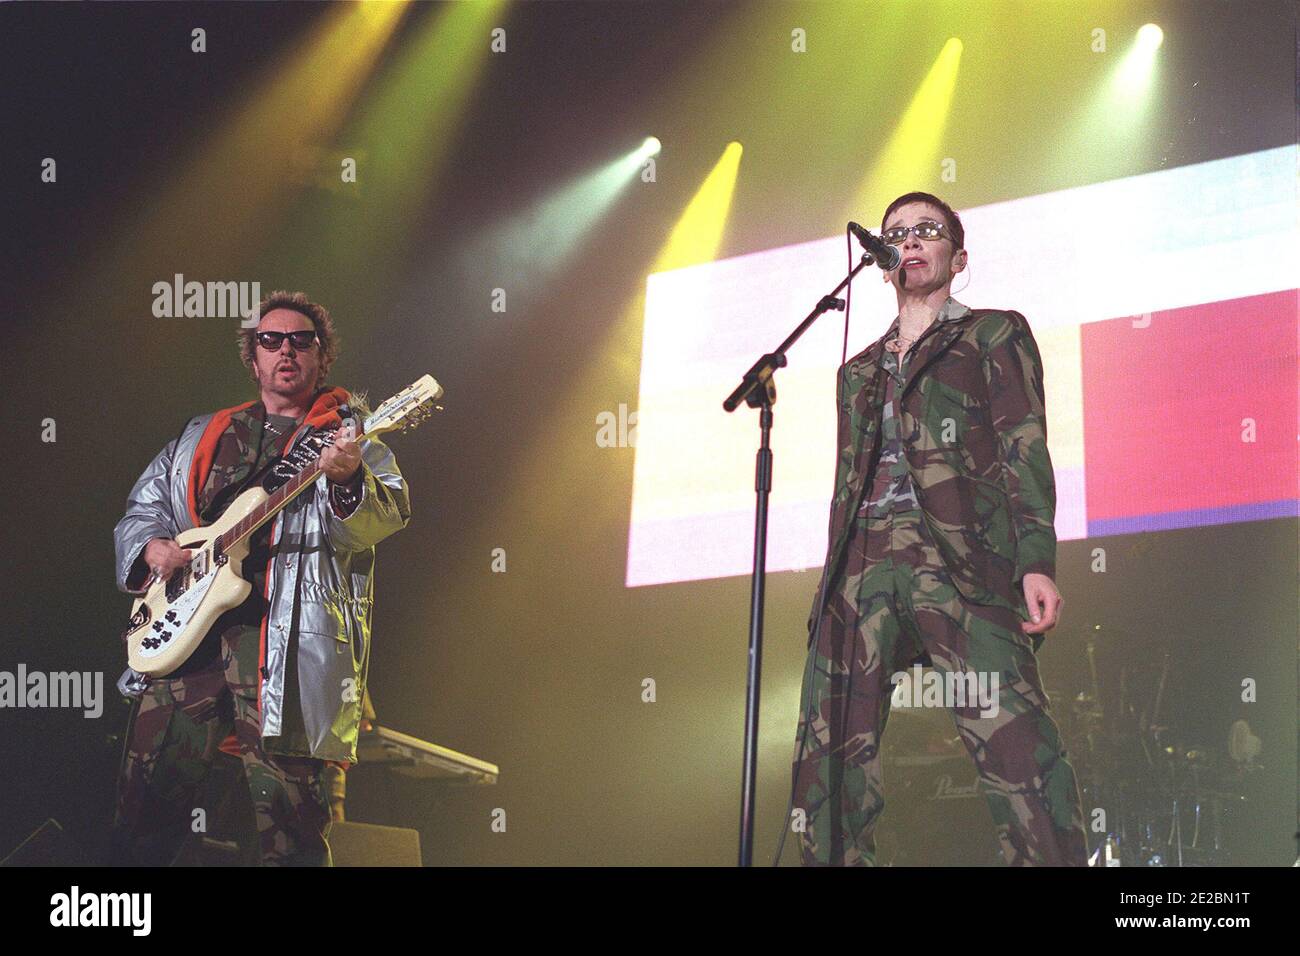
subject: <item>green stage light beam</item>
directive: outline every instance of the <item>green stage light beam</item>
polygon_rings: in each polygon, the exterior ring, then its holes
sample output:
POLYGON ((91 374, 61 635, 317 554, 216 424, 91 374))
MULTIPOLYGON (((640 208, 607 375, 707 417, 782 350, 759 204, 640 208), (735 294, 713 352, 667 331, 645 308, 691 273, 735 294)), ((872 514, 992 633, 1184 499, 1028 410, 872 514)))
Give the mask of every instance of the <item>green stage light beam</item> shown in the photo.
POLYGON ((504 0, 452 3, 430 11, 427 24, 419 24, 414 37, 404 38, 393 61, 376 76, 373 91, 361 100, 331 147, 336 161, 349 156, 356 162, 356 181, 332 196, 306 196, 266 249, 271 272, 317 282, 323 277, 338 278, 337 297, 358 308, 389 283, 409 241, 410 231, 427 198, 436 193, 479 76, 492 56, 492 31, 501 26, 504 0))
MULTIPOLYGON (((743 151, 740 142, 730 143, 677 219, 642 278, 636 294, 609 328, 603 339, 589 348, 592 359, 573 379, 573 387, 556 404, 550 426, 526 447, 507 471, 511 487, 527 487, 533 491, 517 501, 518 514, 510 516, 511 525, 527 535, 564 535, 571 545, 584 536, 596 536, 626 518, 627 500, 613 495, 599 502, 573 494, 573 488, 591 483, 598 412, 618 413, 619 393, 638 375, 645 300, 645 280, 650 274, 712 261, 721 246, 743 151), (590 427, 589 432, 575 425, 586 422, 590 427)), ((624 468, 626 460, 611 452, 597 453, 598 468, 624 468)), ((623 394, 621 404, 632 405, 636 395, 623 394)))
POLYGON ((1059 162, 1068 163, 1077 170, 1082 181, 1116 177, 1141 167, 1141 158, 1147 145, 1144 136, 1153 107, 1159 72, 1158 52, 1163 42, 1163 32, 1154 24, 1148 24, 1138 31, 1131 45, 1107 75, 1102 76, 1091 102, 1080 104, 1079 121, 1065 133, 1056 150, 1059 162))
POLYGON ((1132 46, 1115 74, 1115 98, 1121 102, 1142 98, 1149 93, 1156 64, 1157 52, 1163 42, 1163 31, 1156 24, 1148 23, 1139 30, 1132 46))
POLYGON ((582 240, 640 174, 647 159, 659 152, 660 142, 650 136, 637 148, 588 174, 578 177, 527 209, 512 215, 500 225, 467 243, 462 256, 464 274, 480 272, 486 263, 499 274, 509 275, 513 284, 532 285, 546 281, 564 266, 582 240))

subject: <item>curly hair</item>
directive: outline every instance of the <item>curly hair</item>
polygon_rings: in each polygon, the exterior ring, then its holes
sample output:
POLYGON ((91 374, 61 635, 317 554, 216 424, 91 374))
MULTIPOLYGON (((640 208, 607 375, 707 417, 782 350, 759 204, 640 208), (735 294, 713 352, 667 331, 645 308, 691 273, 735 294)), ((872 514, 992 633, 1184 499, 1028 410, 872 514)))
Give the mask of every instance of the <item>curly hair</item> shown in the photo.
MULTIPOLYGON (((315 387, 319 388, 324 382, 330 368, 338 356, 340 340, 328 311, 325 307, 310 300, 305 293, 277 290, 264 297, 259 306, 259 320, 275 309, 289 309, 300 313, 310 320, 317 334, 317 347, 319 351, 319 370, 315 387)), ((238 335, 241 360, 256 383, 255 358, 257 346, 256 328, 241 328, 238 335)))

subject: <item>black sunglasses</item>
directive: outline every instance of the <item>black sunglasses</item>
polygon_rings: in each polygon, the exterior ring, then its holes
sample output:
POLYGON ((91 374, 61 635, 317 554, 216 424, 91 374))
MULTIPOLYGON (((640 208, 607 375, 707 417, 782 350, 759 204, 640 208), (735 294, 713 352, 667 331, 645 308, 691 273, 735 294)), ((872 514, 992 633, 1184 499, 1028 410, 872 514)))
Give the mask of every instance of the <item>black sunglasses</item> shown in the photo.
POLYGON ((317 334, 314 330, 310 331, 305 330, 291 332, 265 331, 256 333, 256 337, 260 346, 269 351, 275 352, 279 351, 285 338, 288 338, 293 348, 300 351, 305 350, 310 347, 317 338, 317 334))

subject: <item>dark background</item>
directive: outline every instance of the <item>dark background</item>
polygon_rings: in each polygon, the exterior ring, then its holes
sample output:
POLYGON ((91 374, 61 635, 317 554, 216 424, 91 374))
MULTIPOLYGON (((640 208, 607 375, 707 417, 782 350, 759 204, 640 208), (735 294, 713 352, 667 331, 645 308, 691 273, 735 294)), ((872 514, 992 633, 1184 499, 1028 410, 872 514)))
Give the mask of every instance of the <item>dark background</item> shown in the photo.
MULTIPOLYGON (((735 855, 749 580, 742 578, 628 590, 623 585, 634 450, 596 447, 595 415, 637 401, 638 340, 604 348, 680 212, 730 139, 746 145, 720 258, 834 234, 839 213, 947 35, 967 43, 944 149, 962 158, 963 178, 940 192, 959 208, 1297 143, 1295 9, 1293 3, 961 4, 794 4, 654 3, 517 3, 501 12, 509 53, 485 60, 456 124, 436 131, 448 158, 435 186, 395 212, 304 186, 247 241, 215 234, 202 202, 154 208, 179 167, 199 158, 229 112, 330 9, 316 4, 5 5, 0 7, 2 366, 6 395, 2 668, 103 671, 107 706, 97 722, 68 711, 0 711, 0 856, 52 815, 93 855, 102 851, 126 710, 111 688, 124 663, 118 636, 130 603, 112 587, 112 531, 134 477, 189 416, 254 398, 226 322, 152 318, 150 285, 179 271, 193 279, 259 278, 263 288, 302 288, 333 311, 345 344, 332 380, 382 398, 429 370, 447 387, 446 411, 420 431, 391 440, 413 495, 412 525, 379 548, 372 690, 382 724, 500 764, 499 786, 437 794, 353 778, 357 818, 419 827, 427 863, 729 864, 735 855), (568 180, 629 150, 651 133, 664 142, 656 184, 630 187, 562 269, 523 283, 509 259, 465 261, 466 239, 528 207, 568 180), (1117 44, 1150 19, 1164 27, 1159 100, 1140 143, 1104 144, 1072 164, 1050 153, 1096 80, 1087 34, 1102 25, 1117 44), (357 223, 379 239, 352 257, 349 232, 302 235, 308 212, 357 223), (184 242, 117 257, 150 218, 165 219, 184 242), (791 27, 809 29, 808 60, 788 56, 791 27), (489 289, 509 289, 508 314, 490 312, 489 289), (209 53, 190 53, 189 30, 206 27, 209 53), (44 156, 58 158, 58 185, 39 182, 44 156), (495 547, 507 550, 508 573, 489 572, 495 547), (658 702, 641 703, 642 678, 656 679, 658 702), (507 809, 507 833, 489 830, 494 807, 507 809), (57 420, 57 443, 40 441, 44 418, 57 420)), ((1094 636, 1104 677, 1170 657, 1171 738, 1221 754, 1231 721, 1244 716, 1263 743, 1262 770, 1240 786, 1249 801, 1233 822, 1234 862, 1286 865, 1295 857, 1297 522, 1290 519, 1063 543, 1058 574, 1068 613, 1040 654, 1046 682, 1063 720, 1087 679, 1084 646, 1094 636), (1239 703, 1240 678, 1257 678, 1259 703, 1239 703), (1108 549, 1108 574, 1088 571, 1097 544, 1108 549)), ((769 859, 782 825, 813 572, 769 578, 757 859, 769 859)), ((440 11, 422 4, 410 11, 370 78, 378 85, 391 58, 440 11)), ((949 729, 941 724, 899 733, 886 750, 920 749, 949 729)), ((295 145, 271 137, 253 153, 266 170, 282 167, 295 145)), ((237 209, 251 167, 213 173, 237 209)), ((942 843, 939 830, 901 833, 902 843, 942 843)), ((978 827, 957 830, 978 853, 978 827)))

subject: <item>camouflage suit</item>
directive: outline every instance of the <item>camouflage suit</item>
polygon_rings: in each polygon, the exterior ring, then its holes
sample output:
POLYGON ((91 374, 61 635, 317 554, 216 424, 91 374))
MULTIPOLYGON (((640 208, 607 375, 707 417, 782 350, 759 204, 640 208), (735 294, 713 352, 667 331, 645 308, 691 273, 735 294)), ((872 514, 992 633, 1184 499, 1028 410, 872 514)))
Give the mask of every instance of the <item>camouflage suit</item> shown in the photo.
MULTIPOLYGON (((155 679, 133 708, 120 777, 113 847, 114 863, 165 865, 172 861, 193 828, 195 808, 203 808, 208 832, 228 822, 211 819, 222 802, 207 785, 212 765, 223 752, 239 756, 255 815, 258 838, 257 861, 267 865, 328 865, 330 858, 326 837, 331 822, 322 759, 270 754, 263 749, 258 698, 262 619, 266 612, 266 569, 270 554, 271 522, 266 523, 250 538, 250 552, 243 565, 253 589, 246 602, 217 619, 198 651, 167 679, 155 679)), ((235 413, 218 443, 197 507, 205 525, 216 521, 249 480, 282 454, 297 424, 293 418, 268 414, 263 428, 263 406, 259 403, 235 413)), ((327 442, 329 432, 315 441, 327 442)))
POLYGON ((997 675, 996 709, 985 713, 974 703, 951 707, 960 736, 974 759, 1006 861, 1012 865, 1082 865, 1085 845, 1077 785, 1039 679, 1034 653, 1043 639, 1020 631, 1027 615, 1021 587, 1024 573, 1055 574, 1054 483, 1046 442, 1041 361, 1027 323, 1019 313, 969 309, 949 297, 933 323, 904 357, 883 347, 897 335, 898 319, 884 337, 840 369, 839 456, 827 562, 812 614, 794 767, 794 807, 803 814, 801 853, 804 864, 875 865, 873 831, 884 806, 880 748, 894 687, 891 678, 919 661, 940 673, 997 675))

